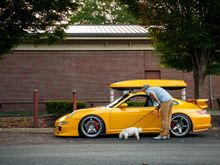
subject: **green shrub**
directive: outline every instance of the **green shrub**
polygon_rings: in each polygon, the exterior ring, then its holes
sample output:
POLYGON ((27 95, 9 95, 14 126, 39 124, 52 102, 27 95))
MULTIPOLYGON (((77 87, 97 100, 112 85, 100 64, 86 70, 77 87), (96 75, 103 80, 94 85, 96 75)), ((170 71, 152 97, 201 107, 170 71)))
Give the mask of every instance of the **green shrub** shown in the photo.
MULTIPOLYGON (((71 113, 73 108, 72 103, 71 101, 47 101, 46 104, 46 109, 47 113, 49 113, 56 117, 59 117, 64 115, 68 113, 71 113)), ((77 102, 77 109, 87 108, 86 107, 86 103, 84 102, 77 102)))
POLYGON ((145 103, 146 102, 129 102, 127 103, 129 107, 144 107, 145 103))

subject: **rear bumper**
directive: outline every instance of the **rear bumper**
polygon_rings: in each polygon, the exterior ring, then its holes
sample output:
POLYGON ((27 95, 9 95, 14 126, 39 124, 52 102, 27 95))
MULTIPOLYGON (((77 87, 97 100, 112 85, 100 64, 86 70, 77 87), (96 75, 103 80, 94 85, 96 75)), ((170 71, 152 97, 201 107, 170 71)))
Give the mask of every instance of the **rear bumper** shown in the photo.
POLYGON ((212 127, 211 120, 211 115, 209 114, 204 115, 199 116, 197 115, 195 116, 191 119, 193 124, 192 131, 193 132, 195 132, 207 130, 211 128, 212 127))

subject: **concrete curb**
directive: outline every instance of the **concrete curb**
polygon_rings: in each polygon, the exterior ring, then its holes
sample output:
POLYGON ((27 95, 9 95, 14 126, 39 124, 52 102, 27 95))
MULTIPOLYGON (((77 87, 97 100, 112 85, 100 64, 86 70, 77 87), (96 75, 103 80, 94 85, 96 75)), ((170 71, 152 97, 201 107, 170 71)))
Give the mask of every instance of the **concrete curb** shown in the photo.
POLYGON ((54 128, 0 128, 0 133, 52 133, 54 132, 54 128))

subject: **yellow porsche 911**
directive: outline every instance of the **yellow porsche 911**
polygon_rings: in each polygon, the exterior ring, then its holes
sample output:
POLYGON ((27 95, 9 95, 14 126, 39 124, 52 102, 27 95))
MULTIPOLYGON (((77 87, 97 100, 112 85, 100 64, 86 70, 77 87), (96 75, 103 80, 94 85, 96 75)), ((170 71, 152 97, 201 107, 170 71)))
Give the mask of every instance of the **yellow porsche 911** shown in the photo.
MULTIPOLYGON (((58 136, 79 136, 79 135, 92 138, 97 137, 103 134, 119 134, 121 130, 130 127, 139 127, 143 128, 142 133, 159 133, 160 129, 160 120, 158 116, 158 110, 155 110, 155 106, 153 101, 149 98, 148 98, 144 92, 139 91, 137 92, 130 92, 123 95, 106 106, 83 109, 77 110, 58 119, 55 123, 55 135, 58 136)), ((179 137, 183 137, 191 132, 195 132, 207 130, 211 127, 211 115, 204 109, 208 107, 207 106, 204 99, 192 100, 187 101, 176 99, 173 100, 172 122, 171 120, 170 133, 174 136, 179 137)), ((139 87, 146 83, 146 81, 142 81, 139 87)), ((164 82, 166 85, 157 85, 166 88, 166 87, 167 83, 164 82)), ((124 83, 121 87, 125 88, 124 83)), ((129 86, 129 90, 133 87, 129 86)), ((135 87, 139 86, 137 85, 137 81, 135 87)), ((152 86, 151 83, 147 82, 152 86)), ((119 84, 115 84, 116 86, 119 84)))

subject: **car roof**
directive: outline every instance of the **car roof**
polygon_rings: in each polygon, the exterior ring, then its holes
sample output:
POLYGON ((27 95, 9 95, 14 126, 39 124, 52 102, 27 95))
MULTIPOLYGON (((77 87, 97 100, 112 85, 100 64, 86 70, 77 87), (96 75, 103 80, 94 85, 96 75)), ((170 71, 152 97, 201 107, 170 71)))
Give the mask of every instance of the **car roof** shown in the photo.
POLYGON ((136 89, 140 89, 146 84, 153 87, 154 86, 158 86, 167 89, 172 90, 176 90, 186 88, 187 84, 182 80, 174 80, 156 79, 138 79, 136 80, 129 80, 117 82, 110 85, 110 88, 118 90, 123 90, 136 89))

